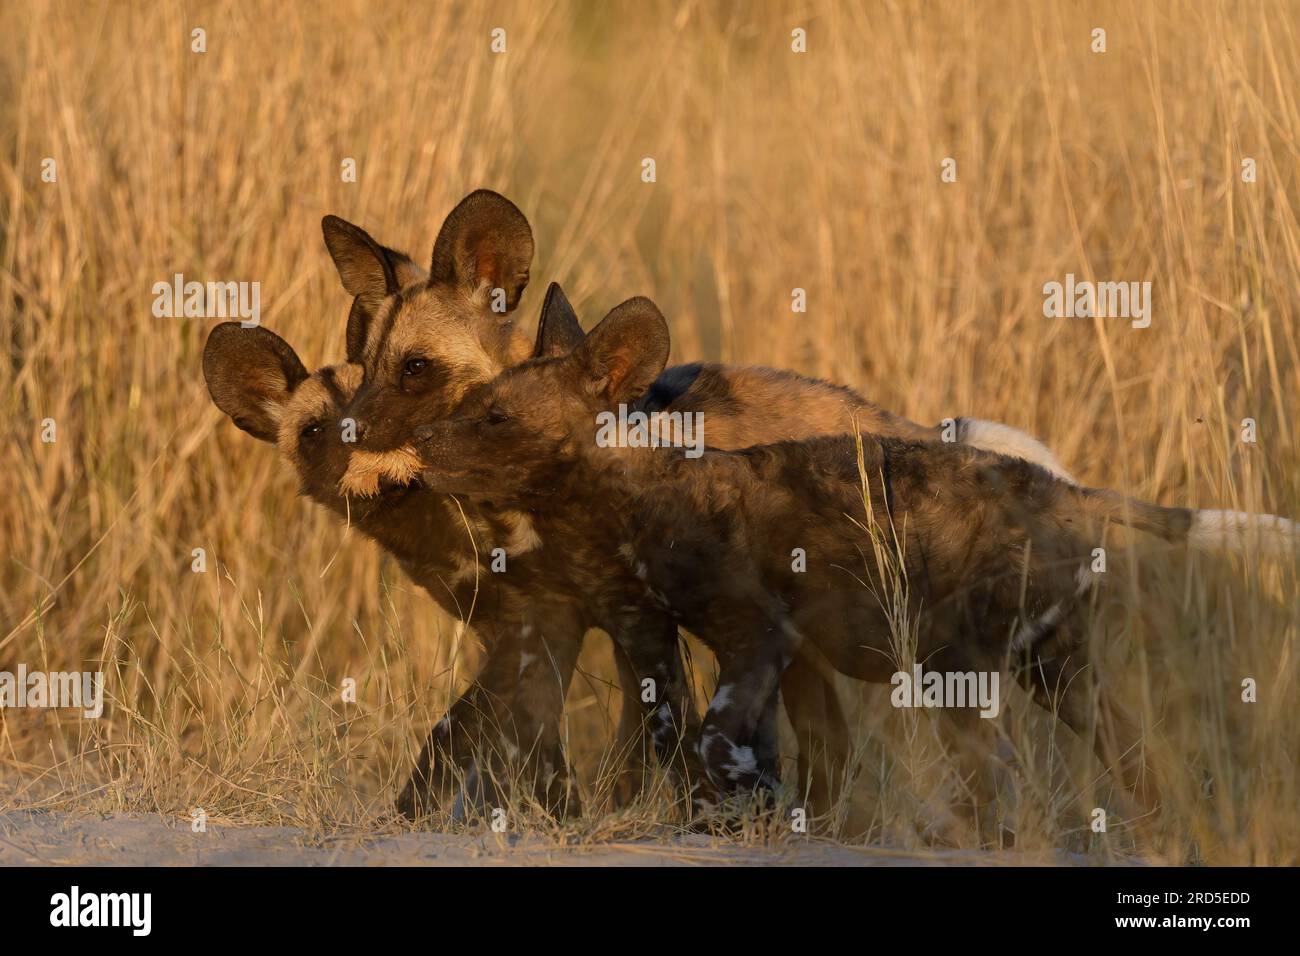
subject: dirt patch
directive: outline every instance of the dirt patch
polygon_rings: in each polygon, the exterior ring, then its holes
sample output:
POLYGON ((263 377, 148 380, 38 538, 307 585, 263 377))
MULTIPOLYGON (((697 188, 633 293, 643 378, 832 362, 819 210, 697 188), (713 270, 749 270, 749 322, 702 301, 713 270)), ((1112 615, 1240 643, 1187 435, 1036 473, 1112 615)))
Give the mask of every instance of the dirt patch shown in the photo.
POLYGON ((1082 858, 1060 856, 1047 859, 1023 854, 958 851, 925 851, 849 846, 812 840, 801 846, 761 847, 739 846, 704 835, 684 834, 663 841, 605 842, 563 847, 544 837, 511 834, 375 833, 353 832, 321 836, 293 827, 209 825, 206 833, 193 833, 186 821, 145 814, 79 815, 46 812, 12 811, 0 813, 0 866, 30 865, 155 866, 207 865, 218 866, 502 866, 597 866, 790 865, 861 866, 1079 864, 1082 858))

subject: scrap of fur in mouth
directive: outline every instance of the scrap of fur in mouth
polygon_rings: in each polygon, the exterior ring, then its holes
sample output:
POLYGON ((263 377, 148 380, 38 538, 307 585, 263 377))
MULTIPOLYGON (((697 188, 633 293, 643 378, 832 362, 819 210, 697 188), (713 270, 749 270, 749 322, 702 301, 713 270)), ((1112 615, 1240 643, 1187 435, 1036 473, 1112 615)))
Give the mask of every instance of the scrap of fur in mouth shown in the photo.
POLYGON ((421 469, 420 460, 415 451, 408 446, 384 452, 354 451, 350 454, 348 470, 339 481, 339 489, 343 494, 364 497, 375 497, 388 485, 404 486, 413 482, 419 475, 421 469))

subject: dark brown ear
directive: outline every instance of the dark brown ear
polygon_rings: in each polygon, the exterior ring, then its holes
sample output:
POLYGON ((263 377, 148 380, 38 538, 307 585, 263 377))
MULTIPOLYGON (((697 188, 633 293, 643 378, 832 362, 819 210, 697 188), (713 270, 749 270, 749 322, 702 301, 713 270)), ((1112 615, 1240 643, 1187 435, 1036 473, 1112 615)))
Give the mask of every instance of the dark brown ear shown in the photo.
POLYGON ((297 385, 309 376, 292 348, 277 335, 262 327, 242 328, 238 322, 225 322, 213 328, 208 337, 203 354, 203 371, 212 400, 238 427, 260 439, 274 443, 277 437, 279 413, 297 385))
POLYGON ((439 233, 433 250, 429 283, 460 286, 473 291, 486 282, 489 288, 503 290, 505 311, 511 311, 516 307, 529 278, 529 270, 534 251, 533 237, 527 220, 517 207, 503 196, 489 190, 477 190, 463 199, 448 216, 439 233))
POLYGON ((642 296, 629 300, 613 309, 587 336, 573 354, 573 360, 582 368, 593 392, 611 404, 630 403, 641 397, 664 369, 670 352, 670 341, 666 321, 652 301, 642 296))
POLYGON ((386 297, 397 292, 406 285, 424 277, 423 271, 405 254, 381 245, 362 229, 333 215, 322 218, 322 226, 325 242, 338 271, 344 288, 354 296, 354 303, 348 319, 347 338, 347 357, 349 361, 360 362, 369 323, 386 297))
POLYGON ((559 284, 552 281, 548 288, 541 312, 533 355, 534 358, 567 356, 584 340, 585 336, 576 315, 559 284))

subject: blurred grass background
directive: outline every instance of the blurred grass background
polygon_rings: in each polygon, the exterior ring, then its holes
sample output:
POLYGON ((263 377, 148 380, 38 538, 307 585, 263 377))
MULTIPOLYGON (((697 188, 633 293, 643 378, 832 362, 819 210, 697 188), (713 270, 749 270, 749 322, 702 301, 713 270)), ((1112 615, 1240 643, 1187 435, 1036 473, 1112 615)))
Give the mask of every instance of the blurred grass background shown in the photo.
MULTIPOLYGON (((1163 502, 1300 514, 1295 400, 1300 391, 1300 50, 1297 8, 1290 3, 596 3, 71 3, 30 0, 0 9, 0 413, 0 474, 0 670, 105 668, 114 700, 102 722, 58 712, 0 711, 0 776, 15 804, 152 810, 324 827, 373 824, 409 766, 415 741, 452 695, 453 626, 374 547, 295 494, 296 482, 273 451, 235 430, 208 400, 198 360, 210 320, 153 318, 151 285, 181 271, 187 279, 260 281, 263 324, 289 339, 309 367, 342 359, 347 301, 320 239, 320 216, 335 212, 424 261, 443 217, 463 194, 484 185, 509 195, 532 220, 538 249, 521 321, 531 330, 547 281, 560 280, 588 323, 631 294, 651 295, 671 320, 675 358, 784 366, 851 385, 886 407, 927 423, 962 414, 1001 420, 1040 435, 1083 480, 1163 502), (1042 317, 1043 283, 1078 278, 1153 282, 1153 323, 1042 317), (343 677, 358 679, 359 705, 337 702, 343 677), (194 547, 208 549, 208 573, 190 572, 194 547), (790 51, 793 28, 807 29, 807 54, 790 51), (1245 417, 1258 421, 1258 443, 1239 440, 1245 417), (939 181, 943 158, 957 159, 957 182, 939 181), (808 312, 791 313, 793 288, 807 290, 808 312), (490 52, 494 27, 506 29, 507 53, 490 52), (356 159, 358 182, 341 182, 340 162, 356 159), (57 442, 40 443, 40 422, 56 420, 57 442), (641 182, 642 158, 656 160, 657 183, 641 182), (44 158, 57 161, 57 183, 40 181, 44 158), (1106 29, 1107 52, 1091 52, 1093 28, 1106 29), (1257 161, 1258 182, 1241 182, 1244 158, 1257 161), (208 52, 191 52, 191 30, 202 27, 208 52)), ((1295 863, 1300 857, 1296 641, 1300 623, 1294 567, 1148 551, 1119 567, 1101 614, 1114 671, 1153 727, 1147 744, 1174 770, 1157 836, 1136 849, 1180 861, 1295 863), (1242 678, 1259 681, 1259 704, 1240 703, 1242 678)), ((1110 853, 1132 837, 1088 833, 1087 808, 1107 803, 1108 781, 1067 732, 1024 718, 1020 846, 1110 853)), ((861 713, 864 783, 855 797, 875 839, 898 839, 927 797, 883 692, 844 684, 861 713)), ((598 765, 615 695, 606 644, 594 639, 570 694, 570 740, 581 767, 598 765)), ((617 822, 634 828, 655 817, 650 804, 617 822)), ((588 834, 612 825, 593 809, 588 834)))

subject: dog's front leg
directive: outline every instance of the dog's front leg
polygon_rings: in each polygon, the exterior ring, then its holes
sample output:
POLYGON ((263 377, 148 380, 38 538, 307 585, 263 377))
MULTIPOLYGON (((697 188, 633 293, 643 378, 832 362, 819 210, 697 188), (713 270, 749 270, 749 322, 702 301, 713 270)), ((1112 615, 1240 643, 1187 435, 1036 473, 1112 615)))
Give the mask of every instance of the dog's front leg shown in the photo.
POLYGON ((475 628, 485 647, 485 662, 473 685, 433 727, 396 805, 400 813, 414 819, 444 807, 457 819, 507 805, 511 776, 525 772, 533 783, 534 797, 548 813, 577 813, 579 805, 560 738, 564 701, 584 632, 576 616, 536 603, 527 609, 509 608, 493 619, 479 618, 475 628))
POLYGON ((688 779, 696 768, 690 748, 684 744, 692 738, 698 723, 679 643, 677 625, 670 616, 649 605, 631 609, 611 625, 611 634, 624 661, 620 665, 620 678, 625 699, 636 701, 640 712, 625 707, 619 733, 619 748, 644 754, 646 737, 660 764, 668 769, 675 780, 688 779), (636 720, 636 727, 629 726, 630 720, 636 720))
POLYGON ((488 765, 488 757, 497 741, 507 750, 518 747, 518 733, 514 724, 512 702, 520 653, 519 642, 502 634, 490 622, 480 621, 476 630, 485 645, 486 656, 483 667, 472 686, 456 700, 448 711, 430 730, 413 769, 396 803, 397 811, 413 820, 442 809, 455 807, 463 812, 468 804, 476 805, 488 802, 484 781, 494 780, 498 775, 488 765), (478 793, 459 793, 462 780, 478 793))
POLYGON ((718 636, 731 635, 713 643, 721 667, 718 686, 704 720, 698 748, 709 782, 724 795, 759 790, 773 790, 778 784, 774 743, 764 731, 774 716, 781 675, 797 648, 792 629, 786 626, 739 629, 723 625, 718 636), (736 634, 746 634, 750 639, 739 646, 733 644, 736 634))

